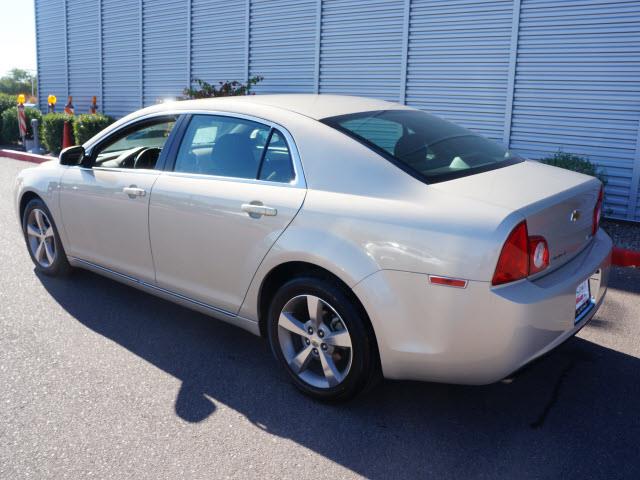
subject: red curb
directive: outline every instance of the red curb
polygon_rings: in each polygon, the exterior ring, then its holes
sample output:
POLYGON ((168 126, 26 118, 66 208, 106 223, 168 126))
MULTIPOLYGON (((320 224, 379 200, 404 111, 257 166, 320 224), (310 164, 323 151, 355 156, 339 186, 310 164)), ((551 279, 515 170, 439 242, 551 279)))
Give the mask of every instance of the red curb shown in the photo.
POLYGON ((48 161, 55 160, 56 157, 47 156, 24 152, 20 151, 5 149, 0 149, 0 157, 5 157, 23 161, 26 161, 34 163, 42 163, 48 161))
POLYGON ((612 263, 617 266, 626 267, 640 267, 640 251, 629 250, 617 247, 614 247, 612 254, 612 263))

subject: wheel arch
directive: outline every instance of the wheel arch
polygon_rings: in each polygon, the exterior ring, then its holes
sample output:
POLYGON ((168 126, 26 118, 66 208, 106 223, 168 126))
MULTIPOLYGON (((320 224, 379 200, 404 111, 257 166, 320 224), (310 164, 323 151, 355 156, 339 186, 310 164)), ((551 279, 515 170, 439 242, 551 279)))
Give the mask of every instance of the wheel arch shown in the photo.
POLYGON ((21 195, 19 202, 18 210, 19 214, 19 219, 22 225, 25 210, 28 203, 33 200, 37 199, 43 202, 48 207, 46 202, 41 195, 32 190, 25 190, 21 195))
POLYGON ((374 341, 375 353, 378 362, 379 360, 378 343, 374 328, 369 316, 364 305, 349 285, 337 275, 329 270, 316 264, 304 261, 287 261, 272 268, 263 278, 259 289, 257 298, 258 306, 257 310, 258 316, 258 323, 261 336, 266 338, 267 334, 267 320, 269 304, 271 299, 277 290, 288 281, 295 278, 303 276, 311 276, 317 278, 324 279, 334 283, 340 287, 350 299, 360 312, 364 321, 374 341))
POLYGON ((313 263, 302 261, 287 261, 272 268, 263 278, 258 293, 258 322, 260 326, 260 334, 266 334, 266 318, 270 300, 280 287, 290 280, 296 278, 305 276, 318 278, 330 281, 343 289, 358 308, 361 309, 368 322, 370 323, 368 314, 362 303, 358 297, 348 284, 337 275, 329 270, 313 263))

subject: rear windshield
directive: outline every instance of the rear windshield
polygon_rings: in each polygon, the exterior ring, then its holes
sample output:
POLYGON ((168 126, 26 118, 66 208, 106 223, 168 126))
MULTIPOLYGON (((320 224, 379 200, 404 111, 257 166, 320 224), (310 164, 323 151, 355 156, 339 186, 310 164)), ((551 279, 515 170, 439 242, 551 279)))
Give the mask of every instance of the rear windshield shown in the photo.
POLYGON ((497 143, 454 124, 427 113, 415 110, 385 110, 358 113, 326 118, 323 122, 357 140, 383 156, 413 176, 428 183, 439 182, 503 167, 523 160, 497 143))

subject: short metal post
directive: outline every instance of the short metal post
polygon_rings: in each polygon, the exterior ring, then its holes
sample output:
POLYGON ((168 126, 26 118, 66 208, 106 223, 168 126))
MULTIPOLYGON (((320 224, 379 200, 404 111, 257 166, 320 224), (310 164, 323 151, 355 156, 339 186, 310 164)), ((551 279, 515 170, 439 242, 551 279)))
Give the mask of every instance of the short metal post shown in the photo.
POLYGON ((39 135, 39 123, 38 119, 31 119, 31 124, 33 135, 33 144, 32 149, 28 150, 30 153, 41 154, 45 153, 43 148, 40 146, 39 135))

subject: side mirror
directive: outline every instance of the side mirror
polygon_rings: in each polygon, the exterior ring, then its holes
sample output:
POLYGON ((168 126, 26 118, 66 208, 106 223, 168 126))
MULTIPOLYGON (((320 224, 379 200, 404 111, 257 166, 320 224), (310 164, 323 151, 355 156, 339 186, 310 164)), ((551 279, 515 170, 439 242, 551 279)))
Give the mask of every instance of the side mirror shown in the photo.
POLYGON ((63 149, 60 153, 59 158, 59 162, 61 165, 76 166, 81 164, 84 158, 85 154, 84 147, 80 145, 76 145, 63 149))

